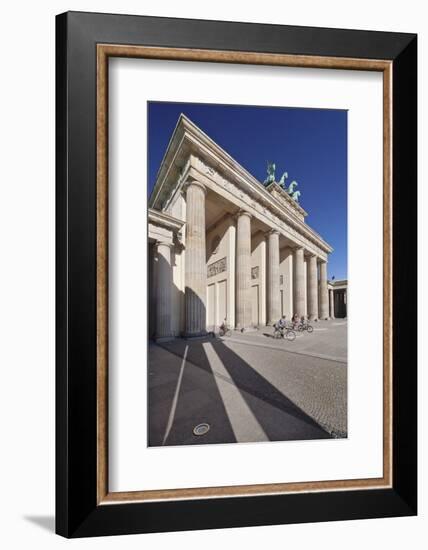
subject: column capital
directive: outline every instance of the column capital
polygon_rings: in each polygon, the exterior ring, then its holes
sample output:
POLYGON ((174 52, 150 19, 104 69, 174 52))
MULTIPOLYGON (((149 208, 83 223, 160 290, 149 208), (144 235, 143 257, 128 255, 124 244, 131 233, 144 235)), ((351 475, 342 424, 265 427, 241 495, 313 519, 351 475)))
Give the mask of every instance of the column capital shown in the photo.
POLYGON ((279 230, 273 228, 268 230, 263 234, 267 237, 270 235, 278 235, 279 237, 280 233, 279 230))
POLYGON ((253 217, 251 213, 246 210, 242 209, 239 209, 237 213, 234 215, 235 219, 237 219, 242 216, 246 215, 247 216, 251 219, 253 217))
POLYGON ((201 182, 191 177, 189 177, 183 185, 182 189, 185 193, 189 187, 193 185, 198 187, 202 189, 205 195, 207 194, 207 189, 205 185, 201 182))

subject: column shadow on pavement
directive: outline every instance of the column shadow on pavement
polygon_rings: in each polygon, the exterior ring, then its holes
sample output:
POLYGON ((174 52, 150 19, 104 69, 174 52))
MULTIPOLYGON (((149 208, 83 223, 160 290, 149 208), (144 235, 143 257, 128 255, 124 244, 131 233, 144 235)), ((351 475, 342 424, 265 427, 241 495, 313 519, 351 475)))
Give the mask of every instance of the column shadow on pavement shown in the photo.
POLYGON ((183 445, 237 442, 235 436, 204 350, 201 343, 191 343, 189 346, 178 395, 172 427, 165 442, 164 438, 167 431, 168 422, 179 377, 183 357, 187 344, 185 340, 176 340, 170 344, 166 342, 159 347, 173 353, 172 357, 161 365, 161 372, 154 373, 149 381, 149 446, 172 445, 183 445), (194 436, 193 429, 196 425, 207 421, 210 425, 210 431, 202 437, 194 436))
POLYGON ((323 429, 308 415, 254 369, 244 360, 221 341, 217 341, 213 345, 235 385, 241 390, 242 395, 268 437, 272 441, 312 439, 323 439, 330 438, 329 434, 323 429), (285 413, 287 422, 284 422, 284 414, 279 415, 278 411, 285 413))
POLYGON ((165 431, 182 360, 187 345, 187 356, 172 427, 165 445, 180 445, 236 442, 233 430, 203 345, 207 343, 212 346, 223 364, 230 378, 229 383, 233 383, 239 390, 249 408, 270 441, 325 439, 332 437, 308 415, 220 340, 215 338, 210 338, 203 341, 194 341, 178 340, 162 344, 162 348, 175 356, 174 364, 161 366, 164 372, 158 373, 159 383, 149 389, 149 446, 162 445, 162 439, 165 431), (209 422, 211 429, 206 436, 200 437, 192 435, 193 426, 200 422, 209 422), (162 388, 162 376, 164 377, 166 386, 162 388), (166 380, 174 376, 174 382, 166 380))

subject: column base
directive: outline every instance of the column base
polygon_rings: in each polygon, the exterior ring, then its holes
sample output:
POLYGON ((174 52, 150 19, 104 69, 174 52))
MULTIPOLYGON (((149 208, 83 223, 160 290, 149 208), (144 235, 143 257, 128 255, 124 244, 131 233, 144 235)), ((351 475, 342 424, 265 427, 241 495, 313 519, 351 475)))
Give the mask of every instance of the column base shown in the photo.
POLYGON ((317 322, 319 319, 318 317, 313 315, 314 316, 310 316, 309 315, 308 320, 313 322, 317 322))

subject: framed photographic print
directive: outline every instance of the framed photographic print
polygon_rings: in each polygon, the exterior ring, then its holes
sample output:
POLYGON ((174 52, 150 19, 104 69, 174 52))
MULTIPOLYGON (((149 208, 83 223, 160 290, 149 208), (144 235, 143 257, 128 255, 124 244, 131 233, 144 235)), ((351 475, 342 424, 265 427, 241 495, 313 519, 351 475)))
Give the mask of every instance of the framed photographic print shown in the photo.
POLYGON ((57 17, 57 533, 70 537, 415 515, 417 510, 416 471, 416 35, 407 34, 68 12, 57 17))

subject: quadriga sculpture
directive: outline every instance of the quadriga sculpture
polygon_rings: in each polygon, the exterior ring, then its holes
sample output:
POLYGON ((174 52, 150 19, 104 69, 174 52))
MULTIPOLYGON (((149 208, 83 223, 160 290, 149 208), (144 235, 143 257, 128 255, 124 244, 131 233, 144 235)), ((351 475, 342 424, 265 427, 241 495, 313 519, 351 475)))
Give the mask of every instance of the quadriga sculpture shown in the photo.
POLYGON ((287 178, 288 180, 288 173, 284 172, 280 178, 279 182, 276 182, 276 175, 275 177, 276 166, 274 162, 268 161, 267 166, 267 176, 263 183, 266 187, 272 183, 276 183, 288 193, 288 194, 294 201, 299 202, 299 197, 301 196, 301 192, 295 189, 298 185, 297 181, 293 180, 287 188, 286 183, 287 178))

